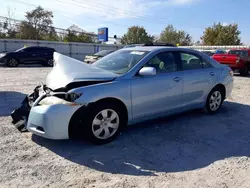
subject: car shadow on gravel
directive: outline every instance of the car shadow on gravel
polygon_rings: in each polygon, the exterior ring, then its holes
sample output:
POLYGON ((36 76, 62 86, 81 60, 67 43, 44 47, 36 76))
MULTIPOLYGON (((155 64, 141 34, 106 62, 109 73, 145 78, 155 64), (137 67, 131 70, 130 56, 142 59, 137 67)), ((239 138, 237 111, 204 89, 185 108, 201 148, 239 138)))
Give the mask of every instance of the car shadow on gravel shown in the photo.
POLYGON ((33 141, 42 146, 47 148, 58 155, 70 161, 99 171, 118 174, 135 175, 139 176, 156 175, 161 172, 179 172, 200 169, 225 158, 236 157, 250 156, 250 135, 249 122, 250 118, 249 114, 250 110, 250 106, 231 102, 225 102, 220 112, 215 115, 210 115, 195 111, 143 123, 131 127, 114 141, 105 145, 97 146, 81 141, 56 141, 44 139, 34 135, 32 136, 33 141))
POLYGON ((26 95, 26 94, 20 92, 10 91, 0 91, 0 117, 5 116, 9 116, 13 110, 19 107, 20 107, 21 103, 24 99, 26 95))

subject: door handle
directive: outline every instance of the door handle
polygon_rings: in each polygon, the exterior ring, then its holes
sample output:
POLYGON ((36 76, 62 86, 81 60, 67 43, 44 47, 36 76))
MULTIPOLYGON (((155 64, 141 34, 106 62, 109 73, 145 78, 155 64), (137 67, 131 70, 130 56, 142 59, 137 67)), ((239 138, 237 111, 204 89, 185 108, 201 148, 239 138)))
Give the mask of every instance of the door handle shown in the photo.
POLYGON ((212 76, 214 76, 216 74, 213 72, 208 73, 212 76))
POLYGON ((36 54, 32 54, 32 56, 36 56, 36 54))
POLYGON ((180 77, 176 77, 172 80, 176 81, 174 82, 178 82, 183 79, 180 77))

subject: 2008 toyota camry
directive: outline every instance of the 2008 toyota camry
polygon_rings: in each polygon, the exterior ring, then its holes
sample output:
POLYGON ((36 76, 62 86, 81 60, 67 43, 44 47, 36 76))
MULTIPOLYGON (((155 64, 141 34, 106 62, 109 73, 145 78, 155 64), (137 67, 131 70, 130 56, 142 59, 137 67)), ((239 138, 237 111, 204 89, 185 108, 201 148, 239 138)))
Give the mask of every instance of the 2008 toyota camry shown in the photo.
POLYGON ((46 84, 36 87, 33 93, 26 97, 21 107, 12 112, 12 116, 13 122, 19 130, 27 130, 37 135, 51 139, 65 139, 79 137, 85 137, 98 144, 109 142, 116 137, 123 127, 139 122, 189 110, 198 108, 203 109, 210 113, 214 113, 219 110, 223 102, 230 94, 233 88, 233 72, 229 67, 218 63, 207 55, 194 50, 175 47, 149 45, 137 47, 121 49, 104 57, 91 65, 79 61, 55 52, 54 55, 54 67, 47 77, 46 84))

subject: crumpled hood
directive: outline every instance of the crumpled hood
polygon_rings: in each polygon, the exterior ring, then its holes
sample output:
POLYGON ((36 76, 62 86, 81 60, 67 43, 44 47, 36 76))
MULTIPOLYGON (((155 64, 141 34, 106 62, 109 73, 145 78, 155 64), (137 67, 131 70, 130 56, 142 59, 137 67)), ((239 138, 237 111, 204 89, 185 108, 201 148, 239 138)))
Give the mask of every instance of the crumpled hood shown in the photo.
POLYGON ((46 85, 53 90, 64 87, 68 84, 72 82, 85 81, 105 81, 112 80, 118 76, 117 74, 110 72, 104 70, 96 67, 77 60, 59 53, 58 52, 54 52, 54 66, 52 70, 47 76, 46 81, 46 85))

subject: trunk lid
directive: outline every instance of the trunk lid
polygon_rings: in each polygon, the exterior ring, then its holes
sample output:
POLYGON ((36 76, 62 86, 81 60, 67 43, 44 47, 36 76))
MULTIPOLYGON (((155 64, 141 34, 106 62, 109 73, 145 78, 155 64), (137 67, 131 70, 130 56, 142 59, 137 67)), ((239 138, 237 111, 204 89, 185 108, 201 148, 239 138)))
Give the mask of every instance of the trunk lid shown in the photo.
POLYGON ((80 61, 64 55, 56 52, 54 52, 54 66, 50 73, 47 76, 46 81, 46 85, 53 90, 64 87, 70 83, 74 82, 85 81, 107 81, 115 79, 118 75, 114 73, 110 72, 85 63, 80 61))

